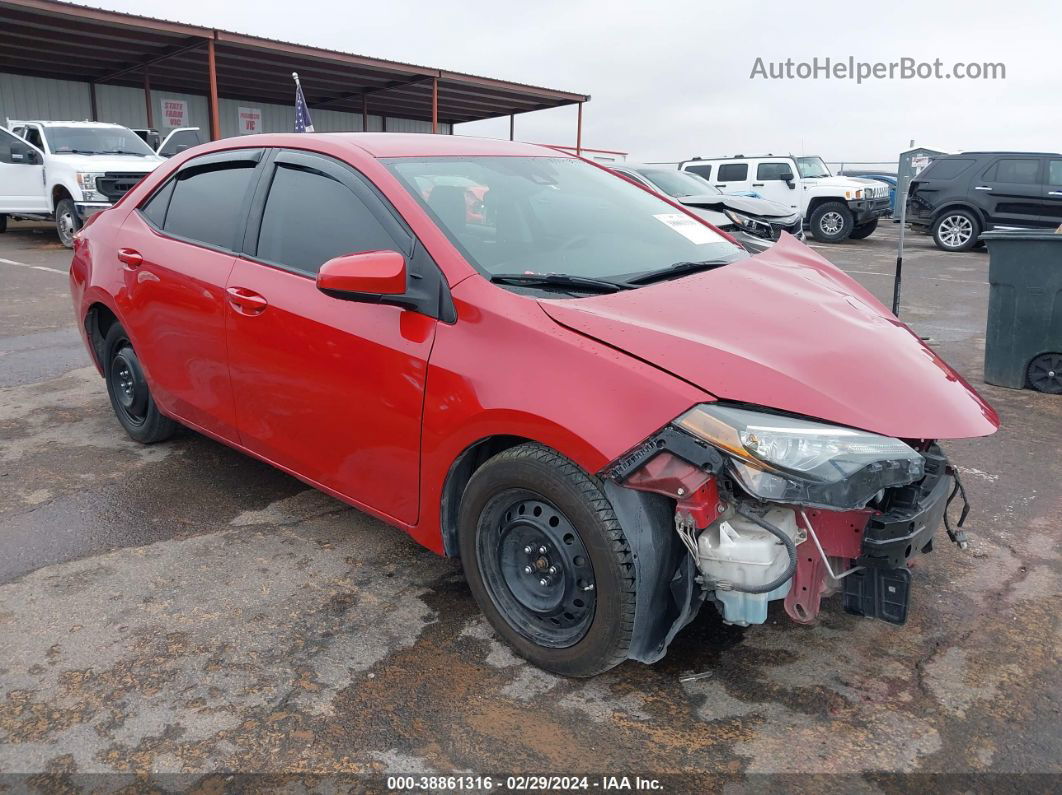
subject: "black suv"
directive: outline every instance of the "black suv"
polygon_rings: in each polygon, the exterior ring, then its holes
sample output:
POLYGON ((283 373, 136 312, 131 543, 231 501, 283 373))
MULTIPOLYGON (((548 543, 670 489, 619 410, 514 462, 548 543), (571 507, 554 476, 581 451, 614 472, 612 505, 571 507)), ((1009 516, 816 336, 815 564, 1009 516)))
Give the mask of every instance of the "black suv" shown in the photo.
POLYGON ((980 233, 993 228, 1019 227, 1026 228, 1054 228, 1062 224, 1062 155, 1053 153, 997 152, 969 152, 937 158, 910 183, 907 216, 913 228, 931 233, 937 246, 946 251, 965 251, 976 245, 980 233))

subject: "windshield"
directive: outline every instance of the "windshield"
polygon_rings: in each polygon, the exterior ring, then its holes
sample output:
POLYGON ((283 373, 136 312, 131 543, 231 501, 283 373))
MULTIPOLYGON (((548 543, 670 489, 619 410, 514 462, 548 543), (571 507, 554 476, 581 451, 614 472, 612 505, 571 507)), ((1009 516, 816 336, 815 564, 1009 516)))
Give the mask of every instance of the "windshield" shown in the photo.
POLYGON ((803 178, 813 178, 828 177, 832 176, 828 168, 820 157, 816 156, 814 157, 799 157, 795 158, 799 175, 803 178))
POLYGON ((621 279, 687 261, 736 260, 745 253, 709 227, 674 208, 661 199, 604 170, 572 157, 465 157, 395 158, 384 162, 428 212, 473 266, 485 274, 560 274, 601 279, 621 279))
POLYGON ((678 198, 696 195, 715 194, 722 193, 706 180, 697 175, 679 170, 640 168, 636 171, 649 180, 665 193, 672 197, 678 198))
POLYGON ((130 130, 122 127, 67 127, 49 126, 44 128, 44 134, 52 154, 125 154, 143 156, 151 156, 155 154, 140 137, 130 130))

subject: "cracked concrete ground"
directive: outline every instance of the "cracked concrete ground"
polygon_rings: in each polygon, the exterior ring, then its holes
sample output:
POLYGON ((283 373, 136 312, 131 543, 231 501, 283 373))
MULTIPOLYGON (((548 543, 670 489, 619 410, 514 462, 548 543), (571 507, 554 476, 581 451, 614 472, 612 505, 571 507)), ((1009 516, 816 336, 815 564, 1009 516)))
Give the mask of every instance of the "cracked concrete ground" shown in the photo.
MULTIPOLYGON (((974 504, 971 550, 962 554, 941 536, 933 554, 917 561, 911 618, 904 628, 845 615, 833 597, 814 628, 794 625, 776 608, 766 625, 745 630, 723 625, 709 608, 677 638, 667 659, 651 667, 630 662, 591 681, 564 680, 529 666, 498 641, 477 612, 456 562, 437 558, 397 531, 236 452, 188 431, 156 447, 140 447, 123 436, 74 330, 64 274, 69 258, 49 232, 14 224, 0 246, 0 774, 83 774, 200 775, 215 771, 283 773, 570 773, 667 775, 673 789, 704 790, 759 781, 760 774, 849 774, 815 781, 825 791, 894 790, 896 773, 947 773, 976 790, 982 773, 1058 775, 1062 770, 1062 719, 1059 526, 1062 519, 1062 399, 981 383, 987 259, 983 252, 947 256, 915 236, 905 259, 905 318, 996 405, 1005 423, 996 436, 947 444, 974 504)), ((890 295, 895 228, 889 226, 865 241, 818 249, 884 299, 890 295)))

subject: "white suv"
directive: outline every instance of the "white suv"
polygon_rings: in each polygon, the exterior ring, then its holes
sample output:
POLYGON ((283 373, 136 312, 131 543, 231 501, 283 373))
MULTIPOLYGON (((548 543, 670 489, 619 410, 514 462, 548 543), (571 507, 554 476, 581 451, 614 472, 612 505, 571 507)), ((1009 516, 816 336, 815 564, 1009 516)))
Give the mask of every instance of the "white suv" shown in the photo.
POLYGON ((72 247, 74 235, 88 216, 108 208, 145 175, 165 161, 129 128, 118 125, 92 122, 46 121, 8 121, 12 134, 0 128, 0 232, 6 223, 6 216, 33 218, 54 218, 60 240, 66 247, 72 247))
POLYGON ((749 157, 738 155, 726 158, 694 159, 680 163, 679 168, 699 175, 724 192, 754 192, 765 198, 785 205, 803 214, 812 237, 821 242, 834 243, 849 239, 864 239, 874 232, 880 217, 889 215, 889 185, 869 179, 833 176, 820 157, 775 156, 771 155, 749 157))

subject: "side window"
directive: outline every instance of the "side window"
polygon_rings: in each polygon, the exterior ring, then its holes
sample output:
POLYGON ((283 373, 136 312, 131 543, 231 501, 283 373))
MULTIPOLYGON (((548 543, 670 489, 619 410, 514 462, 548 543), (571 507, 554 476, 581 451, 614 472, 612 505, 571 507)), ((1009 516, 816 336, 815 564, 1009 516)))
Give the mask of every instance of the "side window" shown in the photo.
POLYGON ((206 164, 201 167, 193 167, 181 170, 175 179, 163 226, 164 231, 172 235, 211 246, 235 251, 237 245, 236 236, 242 225, 246 212, 246 197, 256 163, 250 160, 241 160, 206 164))
POLYGON ((985 181, 1025 184, 1035 184, 1039 182, 1039 173, 1040 163, 1039 159, 1024 158, 1020 159, 1000 159, 984 176, 985 181))
POLYGON ((342 254, 399 248, 394 239, 363 201, 348 187, 336 179, 321 172, 290 164, 278 163, 263 212, 257 250, 257 258, 312 274, 316 273, 325 262, 342 254))
POLYGON ((746 181, 748 173, 748 163, 733 163, 731 164, 724 164, 719 166, 716 178, 718 182, 731 182, 746 181))
POLYGON ((700 176, 707 180, 711 179, 712 166, 709 164, 700 164, 696 165, 689 165, 685 166, 684 170, 691 172, 700 176))
POLYGON ((1050 160, 1049 164, 1047 184, 1053 186, 1062 186, 1062 160, 1050 160))
POLYGON ((3 130, 0 130, 0 162, 8 164, 20 165, 24 164, 28 165, 37 163, 38 159, 25 141, 3 130))
POLYGON ((199 129, 188 129, 174 132, 168 136, 163 145, 158 151, 158 154, 163 157, 171 157, 203 142, 199 129))
POLYGON ((784 174, 793 174, 793 169, 788 163, 782 162, 764 162, 757 165, 756 180, 781 180, 784 174))
POLYGON ((27 141, 34 146, 43 151, 45 150, 40 131, 35 127, 26 127, 24 136, 27 141))

